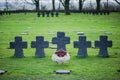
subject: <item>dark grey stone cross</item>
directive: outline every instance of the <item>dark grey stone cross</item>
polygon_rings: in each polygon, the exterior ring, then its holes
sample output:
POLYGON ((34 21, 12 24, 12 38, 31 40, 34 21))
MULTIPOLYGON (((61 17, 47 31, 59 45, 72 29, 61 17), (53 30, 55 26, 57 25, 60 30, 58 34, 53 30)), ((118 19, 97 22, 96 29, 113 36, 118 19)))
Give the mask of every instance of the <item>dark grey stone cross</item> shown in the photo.
POLYGON ((15 38, 15 42, 10 42, 10 49, 15 49, 14 57, 24 57, 23 50, 23 48, 27 48, 27 42, 22 42, 22 37, 16 36, 15 38))
POLYGON ((77 56, 80 57, 86 57, 87 55, 87 47, 91 47, 91 41, 86 41, 86 36, 79 36, 79 41, 74 41, 74 48, 79 48, 77 56))
POLYGON ((66 44, 70 44, 70 38, 69 37, 65 37, 65 33, 63 32, 57 32, 57 37, 55 37, 52 39, 52 43, 55 44, 57 44, 57 50, 63 49, 61 50, 66 50, 66 44))
POLYGON ((107 47, 112 47, 112 41, 107 41, 107 36, 100 36, 100 41, 95 41, 95 47, 100 48, 99 55, 101 57, 109 57, 107 49, 107 47))
POLYGON ((37 36, 36 39, 36 41, 32 41, 31 43, 31 47, 34 48, 36 48, 35 57, 45 57, 44 48, 48 48, 49 44, 48 45, 48 41, 44 41, 44 37, 42 36, 37 36))

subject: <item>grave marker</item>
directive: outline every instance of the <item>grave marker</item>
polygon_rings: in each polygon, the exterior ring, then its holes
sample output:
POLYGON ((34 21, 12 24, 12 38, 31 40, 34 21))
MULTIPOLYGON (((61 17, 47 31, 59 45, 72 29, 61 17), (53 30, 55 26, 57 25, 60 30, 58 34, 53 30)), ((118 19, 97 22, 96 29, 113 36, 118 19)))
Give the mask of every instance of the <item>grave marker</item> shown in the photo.
POLYGON ((49 42, 48 41, 44 41, 44 37, 42 36, 37 36, 36 39, 36 41, 32 41, 31 43, 31 47, 34 48, 36 48, 35 57, 45 57, 44 48, 48 48, 49 44, 48 45, 49 42))
POLYGON ((51 15, 51 17, 54 17, 54 12, 52 10, 51 15))
POLYGON ((0 74, 4 74, 8 71, 3 70, 0 70, 0 74))
POLYGON ((45 13, 46 12, 42 11, 42 17, 45 17, 45 13))
POLYGON ((110 11, 107 11, 107 15, 111 14, 110 13, 110 11))
POLYGON ((102 57, 108 57, 109 55, 108 54, 107 47, 112 47, 112 41, 107 41, 107 36, 100 36, 100 41, 95 41, 95 47, 100 48, 99 52, 99 56, 102 57))
POLYGON ((102 11, 99 12, 101 16, 103 13, 102 11))
POLYGON ((15 38, 15 42, 10 42, 10 49, 15 49, 14 57, 24 57, 23 50, 23 48, 27 48, 27 42, 22 42, 22 37, 16 36, 15 38))
POLYGON ((79 48, 77 56, 80 57, 86 57, 87 55, 87 47, 91 47, 91 41, 86 41, 86 36, 79 36, 79 41, 74 41, 74 48, 79 48))
POLYGON ((58 10, 55 15, 56 15, 57 18, 59 15, 58 10))
POLYGON ((40 11, 38 11, 37 16, 40 17, 40 11))
POLYGON ((55 73, 58 74, 71 74, 71 71, 69 70, 56 70, 55 73))
POLYGON ((46 14, 48 18, 49 16, 50 11, 47 11, 46 14))
POLYGON ((70 44, 70 38, 69 37, 65 37, 65 33, 63 32, 57 32, 57 37, 55 37, 52 39, 52 43, 55 44, 57 44, 57 50, 64 49, 62 50, 66 50, 66 44, 70 44))
POLYGON ((84 35, 84 32, 77 32, 77 35, 84 35))

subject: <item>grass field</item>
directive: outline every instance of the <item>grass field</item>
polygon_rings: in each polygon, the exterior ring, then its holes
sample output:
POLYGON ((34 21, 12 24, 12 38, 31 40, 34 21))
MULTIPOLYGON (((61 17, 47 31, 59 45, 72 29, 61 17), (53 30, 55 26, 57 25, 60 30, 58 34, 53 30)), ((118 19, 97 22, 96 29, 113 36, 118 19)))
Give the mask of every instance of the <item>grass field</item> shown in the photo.
MULTIPOLYGON (((55 18, 49 17, 50 18, 45 17, 41 17, 39 18, 35 16, 37 15, 33 13, 29 13, 25 15, 21 13, 20 14, 16 14, 0 16, 0 70, 5 70, 9 71, 4 75, 0 75, 0 80, 120 80, 120 73, 117 72, 117 70, 120 70, 120 13, 111 13, 108 17, 107 15, 97 16, 80 14, 76 13, 72 13, 70 16, 66 16, 62 13, 60 13, 59 17, 53 17, 55 18), (36 40, 36 36, 44 36, 44 40, 47 41, 51 41, 52 37, 56 37, 58 31, 62 31, 65 32, 66 36, 69 36, 71 40, 71 44, 66 44, 67 50, 70 54, 71 58, 70 62, 62 65, 52 62, 51 57, 55 50, 56 49, 45 48, 46 57, 44 58, 36 58, 34 57, 35 51, 35 49, 30 47, 31 41, 35 41, 36 40), (99 40, 99 36, 102 35, 106 35, 108 36, 108 40, 112 40, 114 45, 110 48, 108 48, 109 56, 110 54, 109 58, 105 58, 97 57, 99 50, 100 49, 92 48, 88 48, 88 57, 82 58, 80 58, 76 57, 78 49, 74 48, 73 47, 73 41, 78 41, 78 36, 75 31, 80 31, 84 32, 87 37, 87 40, 92 41, 99 40), (16 36, 22 36, 23 40, 28 42, 28 48, 24 49, 24 53, 25 57, 23 58, 15 58, 13 57, 14 53, 14 49, 9 49, 9 43, 14 40, 15 35, 16 36), (73 71, 70 75, 57 75, 52 72, 59 69, 65 69, 73 71), (27 33, 27 35, 23 35, 22 33, 27 33)), ((56 46, 54 45, 50 43, 49 46, 56 46)))

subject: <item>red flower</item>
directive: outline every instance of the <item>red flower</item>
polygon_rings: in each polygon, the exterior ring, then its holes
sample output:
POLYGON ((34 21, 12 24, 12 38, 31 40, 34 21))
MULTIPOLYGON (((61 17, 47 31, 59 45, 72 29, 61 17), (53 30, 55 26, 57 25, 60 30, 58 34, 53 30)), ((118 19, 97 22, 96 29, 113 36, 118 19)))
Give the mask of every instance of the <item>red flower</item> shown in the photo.
POLYGON ((65 56, 67 52, 64 50, 56 50, 55 54, 60 57, 64 57, 65 56))

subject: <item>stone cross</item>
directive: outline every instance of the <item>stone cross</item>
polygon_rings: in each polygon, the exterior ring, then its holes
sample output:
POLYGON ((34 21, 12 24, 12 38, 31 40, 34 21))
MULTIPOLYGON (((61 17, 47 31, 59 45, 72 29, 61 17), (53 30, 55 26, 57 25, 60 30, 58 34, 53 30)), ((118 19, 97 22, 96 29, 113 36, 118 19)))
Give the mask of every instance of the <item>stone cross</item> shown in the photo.
POLYGON ((46 14, 48 18, 49 16, 50 11, 47 11, 46 14))
POLYGON ((54 17, 54 12, 52 10, 51 15, 51 17, 54 17))
POLYGON ((79 48, 77 56, 80 57, 86 57, 87 55, 87 47, 91 47, 91 41, 86 41, 86 36, 79 36, 79 41, 74 41, 74 48, 79 48))
POLYGON ((45 17, 45 13, 46 12, 42 11, 42 17, 45 17))
POLYGON ((59 15, 58 10, 55 15, 56 15, 57 18, 59 15))
POLYGON ((112 47, 112 41, 107 41, 107 36, 100 36, 100 41, 95 41, 95 47, 100 48, 99 55, 101 57, 108 57, 109 55, 108 54, 107 47, 112 47))
POLYGON ((63 49, 61 50, 66 50, 66 44, 70 44, 70 38, 69 37, 65 37, 65 33, 63 32, 57 32, 57 37, 55 37, 52 39, 52 43, 55 44, 57 44, 57 50, 63 49))
POLYGON ((35 57, 45 57, 44 48, 48 48, 49 44, 48 45, 48 41, 44 41, 44 37, 42 36, 37 36, 36 39, 36 41, 32 41, 31 43, 31 47, 34 48, 36 48, 35 57))
POLYGON ((23 50, 23 48, 27 48, 27 42, 22 42, 22 37, 16 36, 15 38, 15 42, 10 42, 10 49, 15 49, 14 57, 24 57, 23 50))
POLYGON ((40 17, 40 9, 37 14, 38 17, 40 17))

